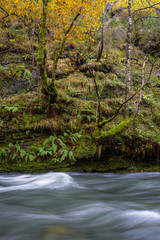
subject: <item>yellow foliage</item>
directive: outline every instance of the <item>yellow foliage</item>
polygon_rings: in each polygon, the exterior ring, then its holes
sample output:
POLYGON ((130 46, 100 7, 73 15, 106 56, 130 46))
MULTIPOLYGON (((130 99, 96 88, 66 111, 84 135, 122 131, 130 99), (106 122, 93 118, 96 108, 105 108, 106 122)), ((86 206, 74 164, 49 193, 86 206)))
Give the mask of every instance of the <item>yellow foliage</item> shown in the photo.
MULTIPOLYGON (((138 12, 142 14, 148 14, 149 12, 153 14, 156 14, 156 8, 160 8, 160 1, 158 0, 132 0, 132 12, 138 12)), ((128 0, 118 0, 116 4, 115 4, 113 8, 115 9, 120 8, 122 8, 127 9, 128 5, 128 0)))
POLYGON ((46 14, 47 12, 47 28, 50 32, 49 36, 46 34, 46 38, 54 40, 62 40, 75 15, 80 11, 80 15, 78 19, 75 23, 70 34, 70 40, 78 40, 83 41, 88 32, 91 38, 93 31, 100 27, 100 18, 102 14, 106 1, 104 0, 95 0, 97 1, 89 0, 64 0, 66 1, 58 0, 38 0, 40 1, 32 0, 0 0, 0 20, 6 18, 6 19, 10 16, 11 21, 15 23, 16 19, 20 20, 21 19, 24 24, 24 22, 31 25, 35 24, 38 29, 40 26, 42 21, 43 9, 43 2, 48 2, 47 9, 46 14))
MULTIPOLYGON (((70 41, 83 41, 88 34, 91 38, 94 31, 99 28, 100 24, 100 20, 106 3, 113 3, 113 9, 117 9, 121 7, 127 9, 128 4, 128 0, 117 0, 119 1, 111 0, 75 0, 37 0, 0 0, 0 21, 10 18, 11 22, 20 21, 20 19, 31 26, 35 25, 39 29, 42 21, 43 9, 43 2, 47 2, 47 28, 50 32, 49 37, 47 34, 46 39, 62 40, 65 34, 75 15, 80 11, 80 15, 78 19, 74 24, 70 33, 69 38, 70 41)), ((152 12, 152 14, 156 13, 155 7, 150 7, 153 5, 159 8, 160 6, 160 0, 149 0, 151 1, 143 0, 132 0, 132 12, 136 11, 139 9, 141 9, 140 13, 152 12)))

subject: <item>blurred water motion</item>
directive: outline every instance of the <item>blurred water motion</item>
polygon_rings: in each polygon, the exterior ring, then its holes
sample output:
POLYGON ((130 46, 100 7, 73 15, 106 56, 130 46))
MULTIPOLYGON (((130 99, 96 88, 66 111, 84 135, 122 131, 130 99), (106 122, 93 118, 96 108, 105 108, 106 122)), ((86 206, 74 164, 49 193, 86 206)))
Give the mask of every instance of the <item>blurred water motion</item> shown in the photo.
POLYGON ((159 240, 160 232, 160 173, 115 174, 82 174, 52 173, 44 174, 0 174, 0 240, 76 240, 87 240, 91 239, 100 240, 159 240))

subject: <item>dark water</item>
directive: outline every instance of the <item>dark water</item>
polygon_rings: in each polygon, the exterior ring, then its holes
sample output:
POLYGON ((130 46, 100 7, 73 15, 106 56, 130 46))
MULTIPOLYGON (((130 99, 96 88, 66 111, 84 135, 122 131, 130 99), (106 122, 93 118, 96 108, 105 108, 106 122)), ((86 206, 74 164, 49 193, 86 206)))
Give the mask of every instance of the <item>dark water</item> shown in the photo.
POLYGON ((70 240, 74 239, 81 240, 93 239, 98 240, 160 240, 160 173, 118 174, 78 174, 56 173, 47 173, 38 175, 0 174, 0 240, 70 240))

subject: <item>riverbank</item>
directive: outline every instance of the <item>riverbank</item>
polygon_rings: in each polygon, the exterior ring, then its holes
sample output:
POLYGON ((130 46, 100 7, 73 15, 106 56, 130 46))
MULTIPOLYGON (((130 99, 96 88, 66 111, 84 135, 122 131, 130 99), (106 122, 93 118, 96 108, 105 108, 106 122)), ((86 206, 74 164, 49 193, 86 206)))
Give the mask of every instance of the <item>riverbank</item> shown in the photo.
MULTIPOLYGON (((81 73, 74 72, 68 78, 58 80, 57 84, 61 93, 59 97, 59 105, 55 107, 55 114, 54 118, 48 118, 46 114, 47 108, 42 103, 40 93, 38 88, 31 92, 16 95, 1 99, 1 124, 0 129, 1 133, 0 138, 1 151, 0 172, 44 172, 53 171, 76 172, 123 172, 146 171, 159 171, 159 125, 154 119, 156 112, 153 112, 154 105, 144 103, 140 110, 135 123, 123 131, 107 138, 100 143, 94 140, 93 135, 96 128, 96 100, 87 95, 88 99, 84 99, 83 92, 86 88, 79 90, 73 87, 75 83, 77 84, 79 77, 79 84, 83 83, 85 77, 90 85, 93 80, 87 78, 81 73), (72 96, 71 88, 73 92, 79 91, 76 96, 72 96), (69 84, 70 88, 66 90, 66 83, 69 84)), ((103 98, 102 103, 103 119, 112 115, 116 106, 120 105, 120 99, 115 98, 103 98)), ((107 125, 107 130, 112 129, 120 123, 123 119, 123 110, 116 119, 107 125)))
MULTIPOLYGON (((126 125, 125 112, 124 107, 121 108, 118 114, 113 120, 105 124, 102 128, 97 130, 97 98, 95 87, 94 79, 89 69, 94 71, 100 96, 101 108, 101 123, 113 117, 125 100, 125 63, 126 57, 122 42, 114 46, 106 46, 102 60, 98 63, 93 57, 81 62, 76 68, 73 68, 73 59, 68 59, 70 49, 66 49, 63 58, 60 59, 56 75, 57 79, 56 84, 59 93, 58 102, 54 105, 52 117, 49 117, 48 111, 48 107, 41 95, 40 88, 40 79, 38 66, 32 66, 32 54, 27 44, 22 47, 15 43, 9 43, 5 42, 1 45, 0 72, 0 87, 1 85, 0 100, 0 172, 45 172, 49 171, 82 172, 112 172, 147 171, 159 171, 160 151, 160 90, 159 73, 160 59, 152 56, 156 63, 149 81, 143 89, 143 97, 140 104, 138 112, 134 121, 126 125)), ((131 72, 133 80, 130 91, 130 96, 135 95, 129 102, 129 116, 133 117, 139 97, 137 90, 142 85, 142 73, 143 61, 147 55, 139 48, 132 44, 132 51, 134 56, 131 60, 131 72)), ((148 61, 145 70, 145 78, 148 79, 152 66, 153 61, 148 61)), ((47 59, 47 71, 51 74, 52 70, 51 65, 52 54, 50 53, 47 59)), ((95 45, 91 45, 92 51, 95 45)))

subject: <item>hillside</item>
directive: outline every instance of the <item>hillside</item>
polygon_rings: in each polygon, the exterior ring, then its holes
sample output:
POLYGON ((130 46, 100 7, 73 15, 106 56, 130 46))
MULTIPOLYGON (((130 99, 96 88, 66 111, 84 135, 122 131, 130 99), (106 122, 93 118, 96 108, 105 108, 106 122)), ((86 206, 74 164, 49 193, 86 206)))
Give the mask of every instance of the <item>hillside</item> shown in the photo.
MULTIPOLYGON (((159 170, 160 132, 160 58, 158 50, 159 46, 157 40, 160 32, 147 22, 147 30, 140 29, 138 38, 137 31, 133 32, 131 49, 132 53, 131 62, 131 76, 132 80, 130 92, 131 99, 129 103, 128 119, 134 115, 141 89, 143 74, 143 64, 146 59, 143 94, 135 119, 129 125, 125 113, 125 100, 126 78, 126 43, 125 39, 126 33, 125 23, 115 20, 110 26, 104 36, 104 47, 101 61, 96 62, 97 47, 100 40, 100 33, 95 34, 94 42, 89 41, 77 46, 71 45, 68 41, 63 54, 59 60, 56 75, 56 85, 59 93, 58 102, 54 104, 52 116, 48 112, 48 106, 41 94, 39 69, 36 62, 36 42, 34 43, 35 57, 33 64, 33 52, 30 47, 30 43, 25 29, 16 28, 15 26, 11 28, 11 39, 1 38, 0 47, 0 143, 0 172, 9 171, 34 172, 55 171, 72 171, 93 172, 134 171, 159 170), (97 128, 97 105, 99 100, 101 109, 100 122, 110 119, 116 114, 115 118, 107 123, 102 128, 97 128), (19 44, 19 34, 25 38, 23 45, 19 44)), ((47 72, 50 77, 52 69, 52 46, 48 44, 49 52, 47 56, 47 72)))

